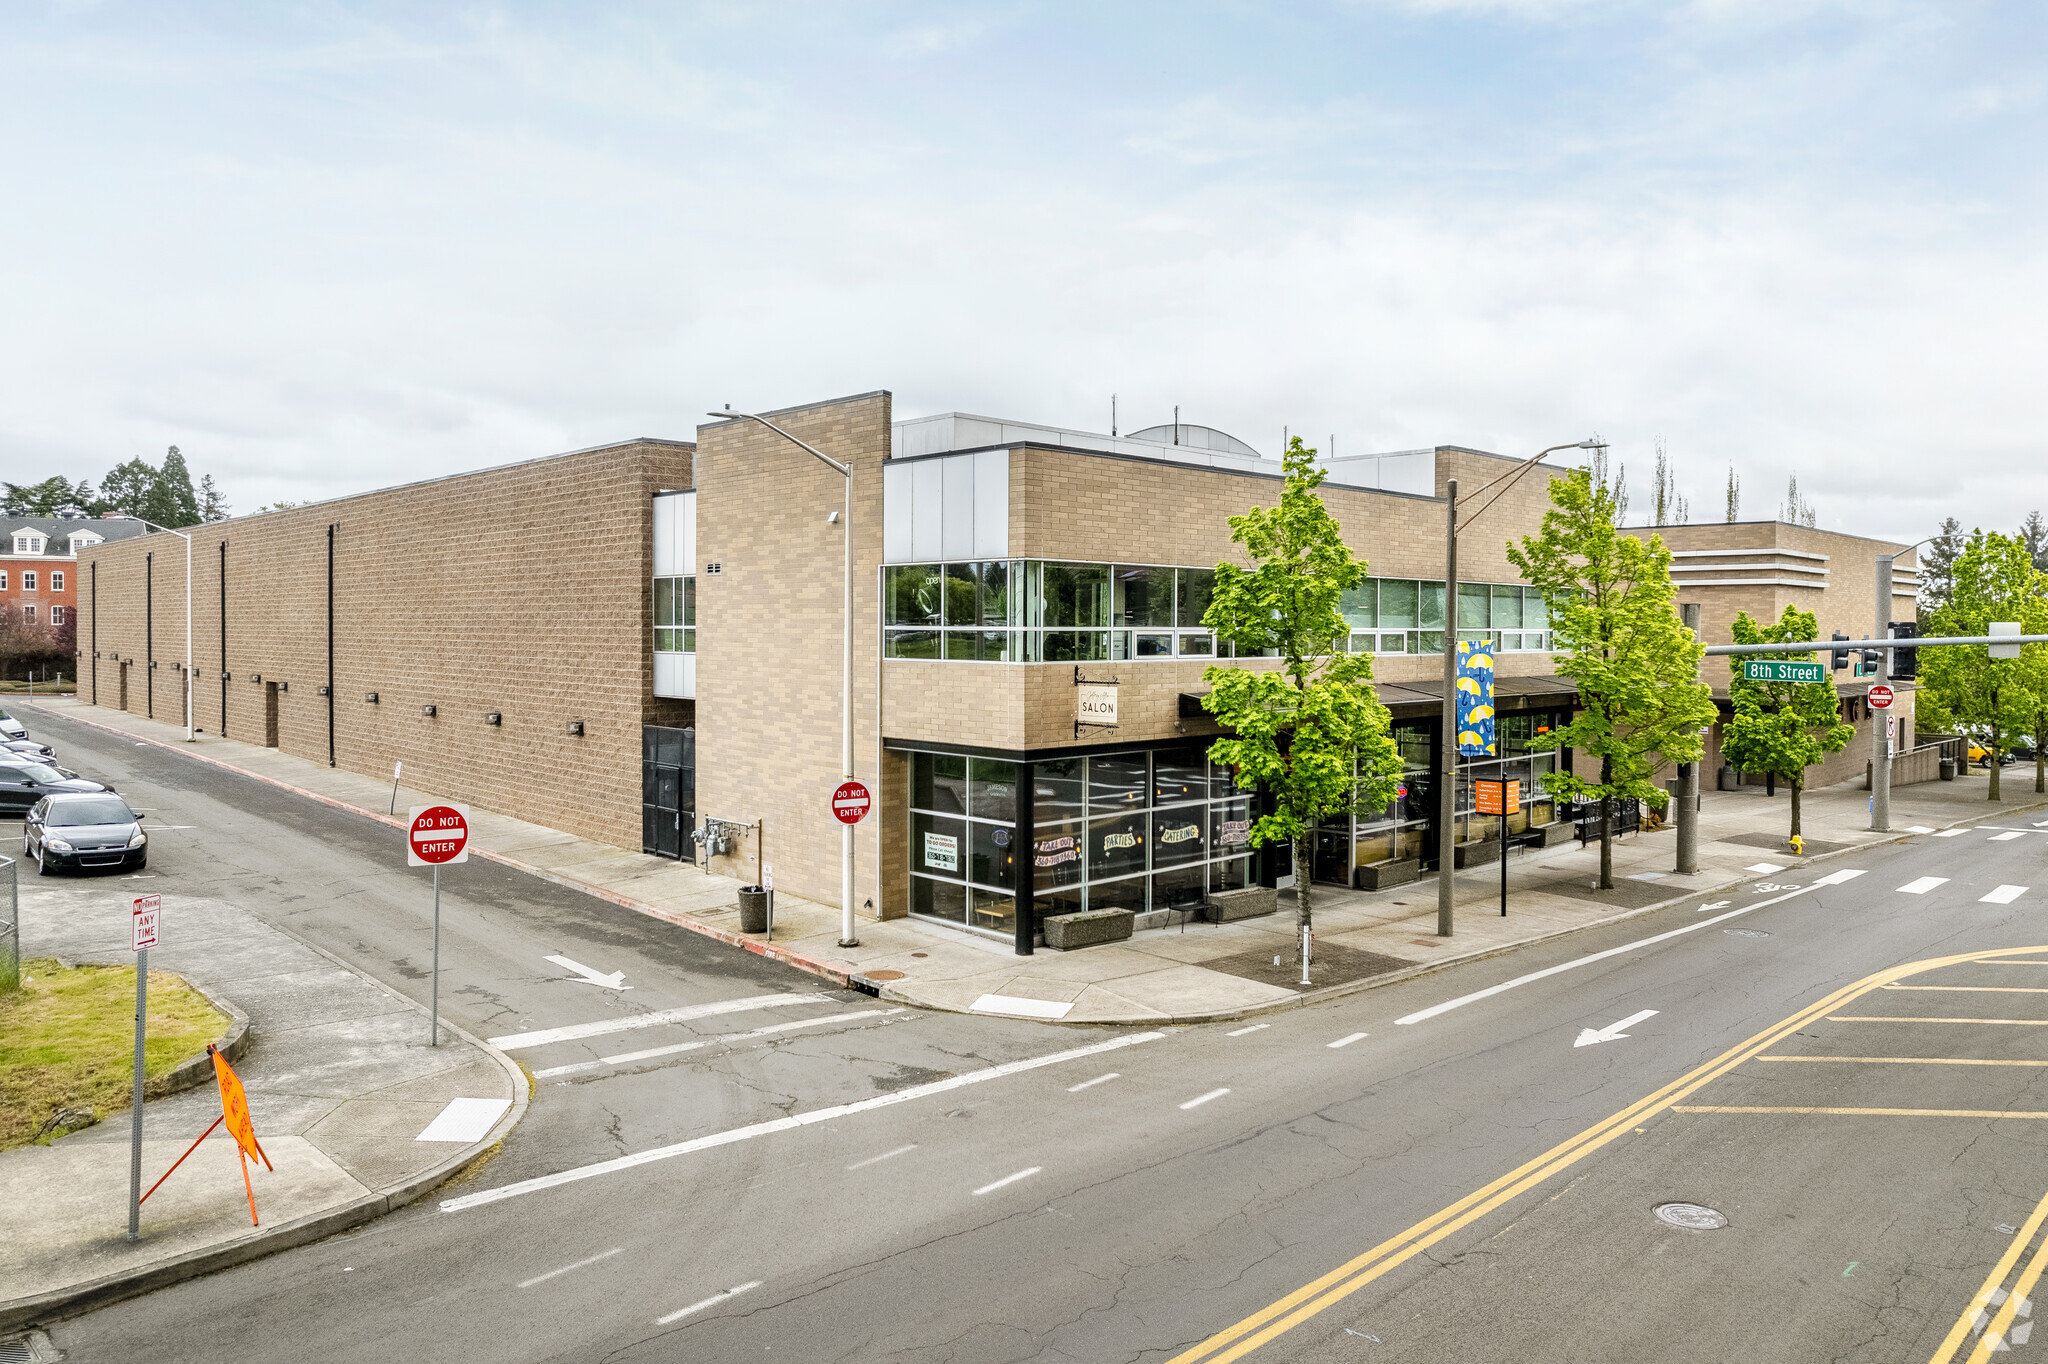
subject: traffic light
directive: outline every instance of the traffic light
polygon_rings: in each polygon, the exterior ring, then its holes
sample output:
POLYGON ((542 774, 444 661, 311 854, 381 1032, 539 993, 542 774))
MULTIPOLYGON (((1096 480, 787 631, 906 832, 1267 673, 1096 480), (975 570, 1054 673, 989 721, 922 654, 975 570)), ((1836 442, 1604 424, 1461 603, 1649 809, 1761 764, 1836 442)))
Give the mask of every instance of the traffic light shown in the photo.
MULTIPOLYGON (((1839 672, 1847 666, 1849 661, 1849 650, 1845 648, 1836 648, 1831 651, 1831 671, 1839 672)), ((1844 632, 1837 630, 1832 633, 1831 639, 1837 641, 1845 640, 1849 638, 1844 632)))
MULTIPOLYGON (((1893 680, 1904 681, 1916 680, 1917 674, 1917 648, 1899 647, 1892 650, 1892 663, 1891 676, 1893 680)), ((1890 632, 1893 639, 1912 639, 1918 637, 1918 621, 1890 622, 1890 632)))
POLYGON ((1884 650, 1877 648, 1870 648, 1859 651, 1861 656, 1863 674, 1867 676, 1877 676, 1881 672, 1884 650))

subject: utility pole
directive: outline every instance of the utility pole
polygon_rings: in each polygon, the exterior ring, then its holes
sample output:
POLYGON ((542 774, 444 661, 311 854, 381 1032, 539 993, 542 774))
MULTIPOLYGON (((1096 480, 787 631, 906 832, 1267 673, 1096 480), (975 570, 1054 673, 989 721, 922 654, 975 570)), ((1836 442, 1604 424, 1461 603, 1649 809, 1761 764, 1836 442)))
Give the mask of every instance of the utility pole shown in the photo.
POLYGON ((1438 936, 1453 937, 1455 908, 1454 874, 1457 753, 1456 700, 1456 625, 1458 582, 1458 480, 1448 479, 1446 502, 1446 579, 1443 612, 1441 755, 1438 767, 1438 936))
MULTIPOLYGON (((1891 711, 1871 712, 1871 830, 1881 832, 1890 831, 1890 776, 1892 749, 1890 740, 1891 711)), ((1875 558, 1875 624, 1873 638, 1889 637, 1891 597, 1894 555, 1882 554, 1875 558)), ((1888 683, 1893 670, 1891 648, 1879 650, 1878 681, 1888 683)))
MULTIPOLYGON (((1677 846, 1675 870, 1677 874, 1692 875, 1698 871, 1697 850, 1700 763, 1680 763, 1678 767, 1678 791, 1676 795, 1676 832, 1677 846)), ((1698 638, 1701 627, 1701 604, 1685 603, 1680 606, 1682 624, 1698 638)))

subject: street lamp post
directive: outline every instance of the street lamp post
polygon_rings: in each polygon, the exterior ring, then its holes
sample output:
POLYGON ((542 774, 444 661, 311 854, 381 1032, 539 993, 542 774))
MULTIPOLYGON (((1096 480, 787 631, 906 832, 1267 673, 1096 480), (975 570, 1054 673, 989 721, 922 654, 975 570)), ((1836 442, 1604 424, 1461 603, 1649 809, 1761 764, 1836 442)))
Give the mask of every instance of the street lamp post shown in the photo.
MULTIPOLYGON (((1475 500, 1492 489, 1494 494, 1472 509, 1461 525, 1459 518, 1460 497, 1456 478, 1448 480, 1446 502, 1446 581, 1443 611, 1442 708, 1437 780, 1438 814, 1438 936, 1451 937, 1454 930, 1454 886, 1457 747, 1456 712, 1458 541, 1460 534, 1549 454, 1560 450, 1605 448, 1595 437, 1549 447, 1526 459, 1511 472, 1475 490, 1466 500, 1475 500)), ((1507 857, 1504 840, 1501 857, 1507 857)))
POLYGON ((186 643, 184 707, 186 719, 186 742, 194 741, 193 684, 191 573, 192 539, 184 532, 146 520, 131 513, 122 514, 157 531, 170 533, 185 541, 186 551, 185 599, 186 643))
MULTIPOLYGON (((853 780, 852 695, 853 585, 853 543, 851 525, 853 474, 851 465, 832 458, 759 415, 728 410, 706 414, 724 420, 751 420, 782 436, 839 473, 844 481, 844 504, 840 519, 844 545, 842 646, 842 782, 853 780)), ((847 948, 858 946, 854 906, 854 824, 841 824, 841 935, 839 946, 847 948)))

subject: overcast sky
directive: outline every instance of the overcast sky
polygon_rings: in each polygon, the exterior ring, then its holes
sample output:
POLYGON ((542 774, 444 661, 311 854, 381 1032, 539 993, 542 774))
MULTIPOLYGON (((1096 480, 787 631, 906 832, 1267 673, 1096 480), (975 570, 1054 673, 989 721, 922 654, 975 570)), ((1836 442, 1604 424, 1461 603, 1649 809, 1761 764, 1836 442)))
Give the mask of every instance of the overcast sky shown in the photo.
POLYGON ((1452 442, 1517 454, 1598 431, 1630 471, 1639 521, 1655 442, 1669 449, 1696 520, 1720 519, 1729 464, 1741 474, 1745 518, 1774 515, 1794 473, 1830 528, 1917 539, 1946 515, 2007 529, 2048 497, 2042 421, 2048 7, 1868 0, 1386 0, 1293 4, 495 6, 17 3, 0 10, 0 134, 10 189, 0 200, 0 478, 87 477, 174 443, 244 511, 648 434, 689 439, 707 407, 769 407, 888 387, 901 417, 953 409, 1103 430, 1115 392, 1125 430, 1184 414, 1276 454, 1283 424, 1345 454, 1452 442))

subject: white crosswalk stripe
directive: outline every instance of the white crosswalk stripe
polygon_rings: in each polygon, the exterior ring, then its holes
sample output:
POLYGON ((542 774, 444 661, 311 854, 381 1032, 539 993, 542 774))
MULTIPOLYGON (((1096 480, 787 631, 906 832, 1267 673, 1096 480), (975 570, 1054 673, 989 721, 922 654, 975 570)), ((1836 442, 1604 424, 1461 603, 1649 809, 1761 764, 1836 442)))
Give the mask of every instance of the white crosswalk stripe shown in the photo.
POLYGON ((1990 841, 2011 841, 2025 836, 2022 831, 2012 830, 1991 835, 1990 841))
POLYGON ((1899 892, 1911 894, 1924 894, 1933 889, 1948 882, 1949 878, 1941 877, 1925 876, 1898 887, 1899 892))
POLYGON ((2002 884, 1981 898, 1979 903, 2010 904, 2026 891, 2027 887, 2023 886, 2002 884))
POLYGON ((1817 886, 1827 886, 1843 884, 1867 873, 1861 869, 1841 869, 1817 879, 1813 884, 1817 886))
POLYGON ((1953 828, 1939 831, 1934 834, 1935 837, 1954 837, 1972 831, 1970 828, 1953 828))

